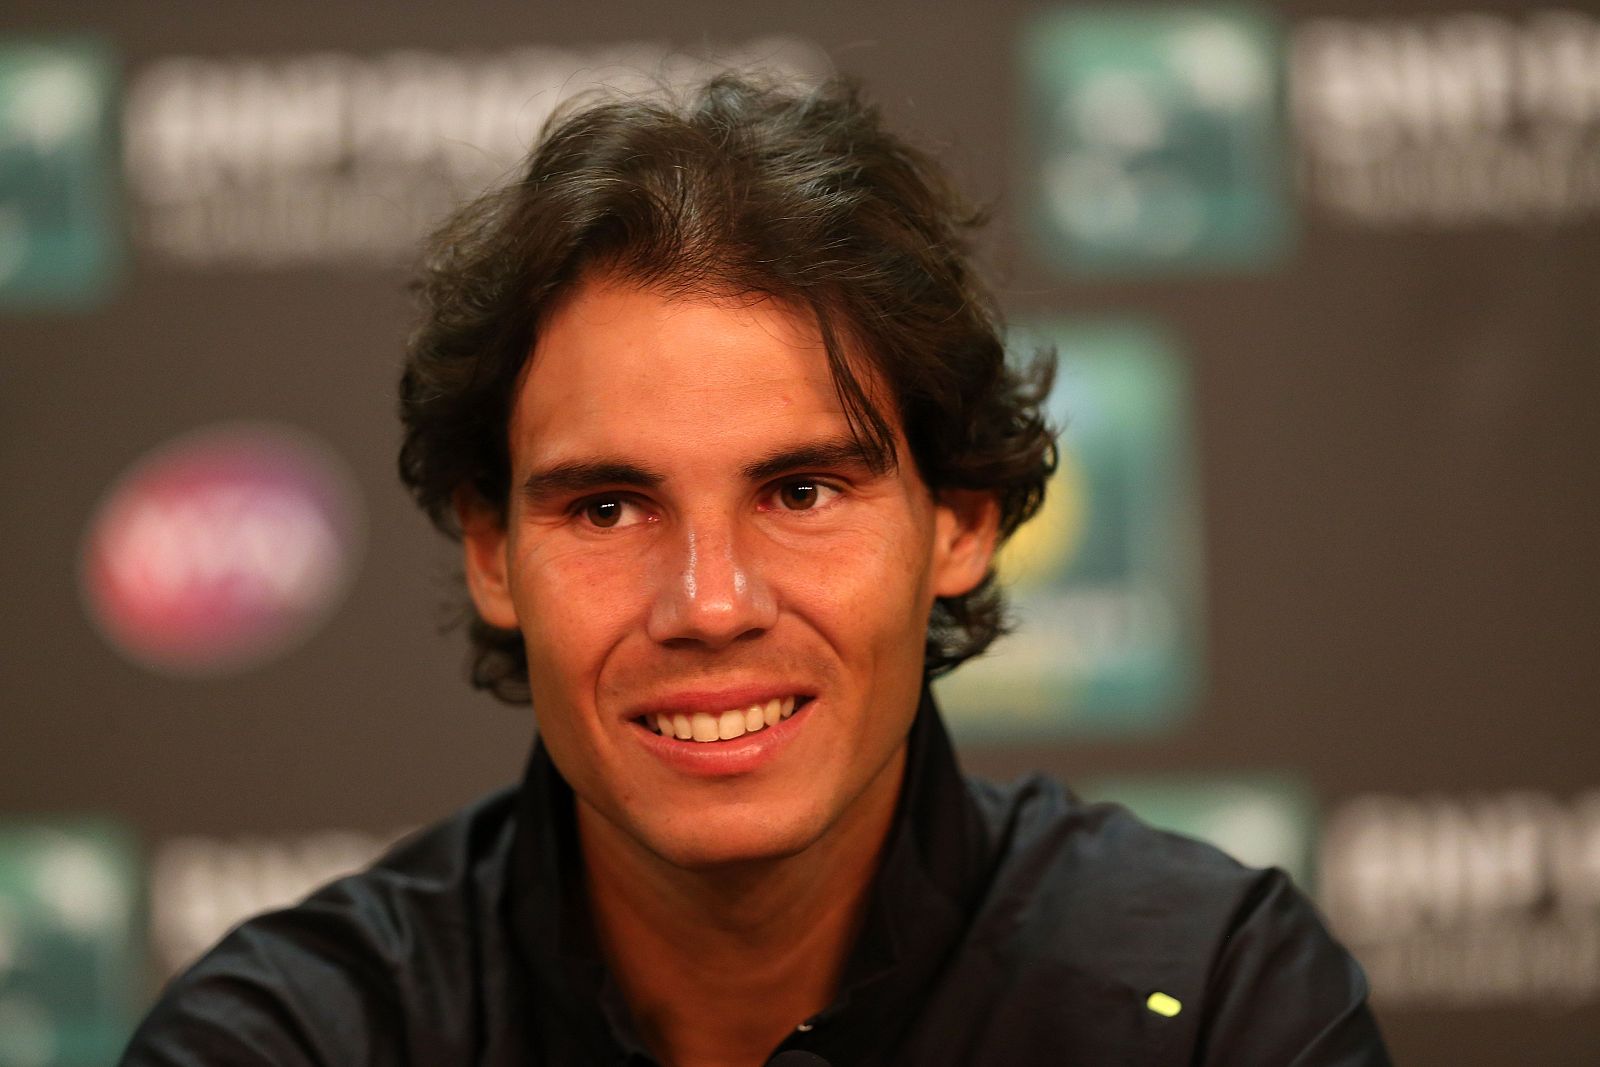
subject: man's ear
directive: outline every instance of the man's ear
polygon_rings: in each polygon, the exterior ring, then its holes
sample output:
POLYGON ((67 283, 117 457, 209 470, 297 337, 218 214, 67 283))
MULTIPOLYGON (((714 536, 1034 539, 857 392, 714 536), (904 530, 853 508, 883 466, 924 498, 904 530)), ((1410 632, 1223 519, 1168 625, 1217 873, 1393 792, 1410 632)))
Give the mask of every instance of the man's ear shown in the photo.
POLYGON ((462 533, 466 579, 469 593, 479 615, 486 623, 502 629, 517 630, 518 626, 508 578, 507 552, 508 542, 504 519, 481 501, 462 491, 456 495, 454 503, 457 520, 462 533))
POLYGON ((982 580, 991 565, 999 530, 999 504, 995 494, 986 491, 953 489, 936 494, 933 591, 937 597, 959 597, 972 591, 982 580))

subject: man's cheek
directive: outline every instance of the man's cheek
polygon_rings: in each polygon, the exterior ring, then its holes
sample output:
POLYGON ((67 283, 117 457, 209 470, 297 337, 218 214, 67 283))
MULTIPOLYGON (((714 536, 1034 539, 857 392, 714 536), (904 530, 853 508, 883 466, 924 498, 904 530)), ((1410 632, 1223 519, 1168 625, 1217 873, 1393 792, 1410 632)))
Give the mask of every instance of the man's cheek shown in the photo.
MULTIPOLYGON (((927 583, 926 560, 907 550, 903 541, 885 535, 881 529, 848 543, 831 547, 823 557, 830 561, 825 583, 817 583, 819 599, 825 599, 831 613, 844 615, 853 625, 859 626, 871 622, 884 629, 897 629, 925 598, 927 583)), ((817 566, 815 558, 808 560, 803 572, 816 575, 817 566)))
MULTIPOLYGON (((598 612, 568 604, 557 610, 537 610, 531 615, 524 614, 523 634, 536 706, 541 699, 546 709, 588 709, 606 697, 601 687, 607 676, 607 662, 614 662, 614 651, 625 636, 624 630, 598 612)), ((577 712, 570 710, 563 713, 569 716, 577 712)))
POLYGON ((524 580, 518 583, 518 612, 526 631, 536 619, 540 630, 556 633, 616 625, 636 615, 647 594, 647 569, 640 566, 640 557, 626 553, 571 550, 563 552, 529 553, 520 563, 524 580))

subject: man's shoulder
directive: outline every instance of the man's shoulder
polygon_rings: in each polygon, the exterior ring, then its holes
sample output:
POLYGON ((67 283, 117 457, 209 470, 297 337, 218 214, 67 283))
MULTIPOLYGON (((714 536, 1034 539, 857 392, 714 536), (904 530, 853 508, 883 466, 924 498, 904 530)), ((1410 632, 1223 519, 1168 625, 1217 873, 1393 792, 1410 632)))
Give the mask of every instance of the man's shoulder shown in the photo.
POLYGON ((1101 896, 1120 902, 1150 894, 1169 900, 1175 892, 1221 902, 1244 892, 1266 872, 1243 865, 1223 851, 1200 840, 1150 826, 1118 803, 1086 801, 1046 776, 1035 775, 1005 785, 968 777, 967 788, 996 846, 1002 870, 1030 870, 1042 873, 1037 888, 1043 892, 1101 896))
POLYGON ((1243 920, 1268 897, 1281 901, 1282 918, 1316 933, 1323 932, 1314 908, 1282 870, 1247 867, 1212 844, 1150 826, 1118 803, 1087 802, 1044 776, 1032 776, 1004 786, 970 778, 967 785, 995 844, 987 907, 1025 898, 1031 902, 1027 914, 1037 936, 1028 942, 1039 952, 1071 951, 1076 957, 1121 965, 1133 959, 1160 968, 1196 969, 1198 962, 1214 959, 1243 920))
POLYGON ((1070 1034, 1075 1047, 1120 1050, 1126 1062, 1285 1063, 1310 1049, 1317 1053, 1301 1063, 1360 1064, 1387 1063, 1366 1003, 1367 986, 1360 968, 1328 932, 1312 903, 1281 870, 1248 868, 1212 845, 1151 827, 1117 804, 1085 802, 1053 782, 1036 776, 1005 787, 970 779, 967 787, 994 841, 993 867, 974 921, 968 957, 982 967, 997 957, 1009 988, 1003 1011, 1026 1005, 1015 1027, 1026 1031, 1039 1018, 1070 1034))
POLYGON ((472 1023, 472 1005, 490 971, 508 964, 484 959, 484 947, 504 942, 485 927, 495 924, 515 825, 515 789, 505 789, 477 801, 440 822, 406 837, 370 867, 325 885, 296 905, 245 920, 168 987, 131 1042, 124 1065, 387 1062, 386 1049, 433 1050, 445 1055, 472 1023))

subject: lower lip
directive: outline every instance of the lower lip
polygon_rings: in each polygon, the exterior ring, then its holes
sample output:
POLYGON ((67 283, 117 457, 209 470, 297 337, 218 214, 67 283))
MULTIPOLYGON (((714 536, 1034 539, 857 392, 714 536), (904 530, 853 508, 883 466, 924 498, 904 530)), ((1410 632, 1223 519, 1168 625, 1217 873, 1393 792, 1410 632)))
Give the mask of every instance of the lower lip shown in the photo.
POLYGON ((674 770, 687 775, 709 778, 728 777, 750 774, 771 763, 803 727, 818 700, 814 698, 800 707, 789 718, 755 732, 731 739, 712 742, 685 741, 660 735, 635 721, 629 724, 645 748, 674 770))

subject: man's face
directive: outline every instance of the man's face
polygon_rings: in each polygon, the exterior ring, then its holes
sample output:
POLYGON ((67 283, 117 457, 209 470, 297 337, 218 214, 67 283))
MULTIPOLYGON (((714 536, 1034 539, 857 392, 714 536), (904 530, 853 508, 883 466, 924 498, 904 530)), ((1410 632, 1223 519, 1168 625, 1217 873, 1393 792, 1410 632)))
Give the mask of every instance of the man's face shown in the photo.
POLYGON ((840 405, 814 319, 774 300, 677 299, 602 277, 585 283, 548 319, 519 384, 510 425, 512 484, 505 526, 479 515, 466 515, 469 585, 486 621, 524 634, 535 713, 545 745, 593 823, 615 839, 686 869, 792 855, 876 812, 886 819, 898 791, 906 736, 921 688, 926 623, 935 596, 966 593, 982 578, 992 546, 995 508, 987 497, 964 493, 958 503, 936 501, 919 478, 897 429, 898 462, 875 469, 859 451, 840 405))

